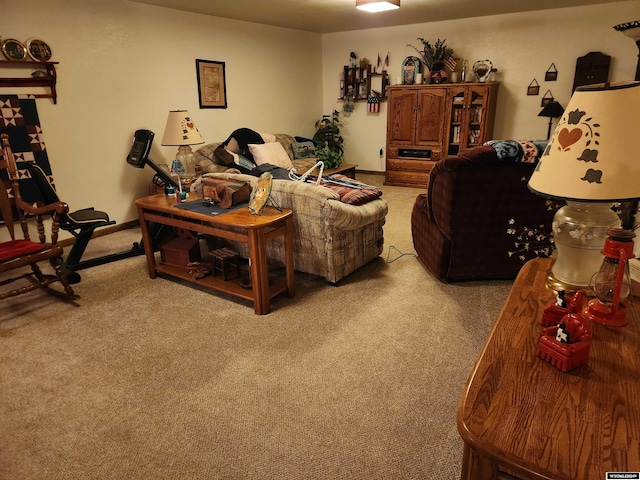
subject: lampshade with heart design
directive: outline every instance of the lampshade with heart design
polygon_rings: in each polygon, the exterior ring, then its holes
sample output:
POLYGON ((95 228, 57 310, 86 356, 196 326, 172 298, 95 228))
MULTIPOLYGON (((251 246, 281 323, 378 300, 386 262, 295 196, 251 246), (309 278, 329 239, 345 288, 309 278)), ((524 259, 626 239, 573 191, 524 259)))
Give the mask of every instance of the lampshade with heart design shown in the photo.
POLYGON ((640 133, 640 81, 583 86, 576 89, 546 148, 529 182, 529 188, 536 193, 568 202, 554 217, 553 232, 557 255, 549 283, 553 288, 571 291, 588 286, 591 276, 597 272, 602 261, 600 251, 604 246, 607 228, 620 227, 620 218, 611 208, 612 203, 640 198, 640 152, 634 145, 640 133))
POLYGON ((544 195, 565 200, 579 200, 615 202, 640 197, 640 152, 634 145, 640 134, 640 82, 626 82, 615 84, 602 84, 578 87, 565 110, 529 183, 531 189, 544 195))

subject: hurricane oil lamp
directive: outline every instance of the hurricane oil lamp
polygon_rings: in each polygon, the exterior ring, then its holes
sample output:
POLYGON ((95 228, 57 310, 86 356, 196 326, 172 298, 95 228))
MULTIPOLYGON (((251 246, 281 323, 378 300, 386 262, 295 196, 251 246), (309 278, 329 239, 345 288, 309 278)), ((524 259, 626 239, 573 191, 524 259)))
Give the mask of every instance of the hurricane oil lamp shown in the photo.
POLYGON ((626 305, 631 293, 631 284, 628 260, 634 258, 633 249, 634 244, 633 239, 635 235, 632 231, 619 228, 612 228, 607 231, 607 236, 603 250, 604 259, 599 270, 591 279, 590 286, 596 298, 589 302, 583 314, 594 322, 609 326, 623 326, 627 324, 626 313, 626 305))

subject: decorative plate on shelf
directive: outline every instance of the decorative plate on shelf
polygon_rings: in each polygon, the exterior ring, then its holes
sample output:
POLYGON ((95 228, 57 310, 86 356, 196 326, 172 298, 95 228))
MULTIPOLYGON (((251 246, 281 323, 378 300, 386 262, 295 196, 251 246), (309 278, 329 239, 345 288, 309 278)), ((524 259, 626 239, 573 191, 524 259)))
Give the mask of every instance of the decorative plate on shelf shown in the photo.
POLYGON ((259 178, 257 184, 253 189, 250 196, 249 206, 248 207, 250 212, 254 215, 261 215, 263 211, 264 207, 268 200, 271 192, 273 180, 272 174, 269 172, 264 172, 259 178))
POLYGON ((28 54, 34 61, 41 62, 48 62, 52 56, 52 52, 50 46, 44 41, 38 38, 29 38, 26 43, 26 46, 28 54))
POLYGON ((7 59, 11 61, 24 61, 27 57, 27 50, 24 44, 18 40, 12 39, 6 39, 2 41, 1 48, 2 52, 7 59))

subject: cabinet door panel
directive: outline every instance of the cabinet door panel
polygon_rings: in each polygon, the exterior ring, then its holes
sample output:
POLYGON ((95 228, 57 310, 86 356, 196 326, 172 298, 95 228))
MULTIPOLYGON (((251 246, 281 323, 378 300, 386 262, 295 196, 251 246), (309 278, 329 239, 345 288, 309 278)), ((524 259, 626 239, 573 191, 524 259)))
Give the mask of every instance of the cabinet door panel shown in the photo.
POLYGON ((418 94, 417 128, 416 131, 416 144, 421 145, 435 144, 442 145, 443 137, 443 122, 445 109, 446 89, 432 89, 426 90, 422 89, 418 94))
POLYGON ((387 126, 388 132, 388 141, 397 144, 413 144, 415 129, 416 107, 416 90, 395 90, 390 93, 388 124, 387 126))
POLYGON ((468 119, 466 134, 464 138, 464 146, 469 147, 478 145, 484 141, 489 91, 488 87, 470 87, 468 99, 468 119))

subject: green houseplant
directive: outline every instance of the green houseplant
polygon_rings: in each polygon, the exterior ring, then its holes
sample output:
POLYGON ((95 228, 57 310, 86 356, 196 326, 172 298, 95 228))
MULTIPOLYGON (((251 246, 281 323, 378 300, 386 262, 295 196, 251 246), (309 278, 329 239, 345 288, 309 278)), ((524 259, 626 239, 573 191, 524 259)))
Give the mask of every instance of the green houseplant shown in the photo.
POLYGON ((339 117, 341 113, 335 109, 331 115, 325 115, 315 123, 316 131, 312 139, 317 143, 316 154, 317 158, 324 163, 325 168, 329 169, 338 167, 342 164, 344 155, 343 143, 343 139, 340 133, 340 127, 345 126, 339 117))

